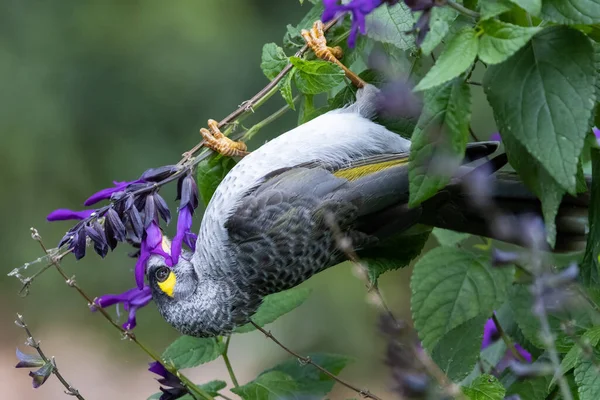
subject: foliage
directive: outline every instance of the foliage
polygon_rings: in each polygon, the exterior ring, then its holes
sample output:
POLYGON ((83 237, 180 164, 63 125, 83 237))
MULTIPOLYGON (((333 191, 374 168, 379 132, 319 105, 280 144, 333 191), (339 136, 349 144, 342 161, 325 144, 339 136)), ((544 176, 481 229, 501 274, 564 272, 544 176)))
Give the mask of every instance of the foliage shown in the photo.
MULTIPOLYGON (((429 207, 441 191, 459 190, 454 179, 464 171, 465 154, 472 131, 472 91, 483 91, 495 121, 511 168, 538 200, 544 223, 541 231, 537 220, 501 214, 485 178, 471 187, 472 205, 497 238, 523 245, 519 251, 499 245, 472 245, 468 235, 435 228, 434 234, 441 246, 430 248, 425 245, 431 231, 428 227, 361 253, 372 290, 383 273, 406 266, 421 253, 411 276, 411 311, 420 350, 449 381, 446 386, 459 389, 465 398, 500 400, 513 393, 523 399, 568 398, 573 384, 580 400, 600 398, 599 316, 595 284, 599 284, 600 202, 600 159, 592 128, 596 115, 599 80, 597 32, 600 26, 600 0, 467 0, 460 2, 440 2, 423 9, 411 9, 410 2, 385 2, 366 17, 368 31, 355 48, 347 48, 344 58, 357 73, 384 88, 417 83, 405 92, 395 91, 401 105, 385 124, 391 129, 398 121, 412 140, 408 169, 408 208, 429 207), (586 189, 583 169, 593 171, 587 245, 582 264, 559 268, 546 251, 563 239, 565 221, 572 222, 560 206, 566 195, 575 196, 586 189), (383 49, 390 65, 379 64, 369 69, 363 58, 367 49, 383 49), (422 109, 419 115, 402 115, 414 94, 421 96, 422 109), (492 351, 484 343, 490 325, 503 342, 492 351), (419 49, 412 31, 425 21, 430 29, 419 49), (528 347, 538 350, 532 354, 522 349, 528 347), (431 54, 434 63, 422 62, 431 54), (483 73, 483 82, 473 80, 483 73), (527 362, 523 352, 534 359, 527 362)), ((295 53, 303 44, 300 33, 323 13, 323 5, 316 1, 300 24, 289 25, 280 45, 270 42, 263 47, 260 66, 267 79, 274 80, 288 64, 294 68, 276 86, 289 108, 296 109, 294 93, 299 96, 298 120, 301 124, 350 102, 355 94, 337 65, 295 53)), ((268 369, 249 382, 238 385, 231 370, 232 392, 246 400, 325 397, 334 385, 333 377, 293 358, 268 369)), ((179 337, 162 354, 163 363, 176 369, 191 368, 227 356, 229 342, 238 335, 257 329, 252 323, 238 327, 229 337, 205 338, 179 337)), ((251 320, 261 329, 302 304, 311 292, 302 287, 267 296, 251 320)), ((218 155, 204 160, 196 166, 199 194, 205 205, 234 163, 218 155)), ((308 359, 337 376, 350 360, 344 356, 318 352, 308 359)), ((391 356, 390 367, 409 372, 392 378, 404 389, 409 375, 412 389, 419 386, 423 365, 410 369, 391 356)), ((346 20, 327 34, 330 43, 343 45, 351 25, 346 20)), ((226 387, 220 380, 198 386, 213 397, 226 387)), ((426 379, 420 394, 433 390, 426 379)), ((460 216, 472 224, 471 214, 460 216)), ((428 370, 427 380, 436 375, 428 370)))

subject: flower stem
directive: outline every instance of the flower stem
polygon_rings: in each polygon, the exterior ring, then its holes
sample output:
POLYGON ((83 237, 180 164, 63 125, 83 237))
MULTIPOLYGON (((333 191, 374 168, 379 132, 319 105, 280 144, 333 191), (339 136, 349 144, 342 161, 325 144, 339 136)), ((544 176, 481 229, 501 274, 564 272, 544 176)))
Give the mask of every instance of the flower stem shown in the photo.
POLYGON ((451 0, 447 0, 447 5, 452 8, 458 12, 462 14, 473 18, 477 19, 481 18, 479 13, 469 9, 460 4, 457 3, 451 0))
POLYGON ((495 325, 497 330, 507 347, 515 358, 521 362, 526 362, 525 358, 519 353, 514 344, 510 338, 505 332, 495 314, 492 314, 492 319, 495 325))
MULTIPOLYGON (((287 104, 286 104, 274 113, 254 125, 243 134, 242 139, 243 141, 247 141, 253 138, 259 131, 261 129, 273 122, 279 118, 287 112, 291 107, 287 104)), ((293 104, 298 100, 300 96, 298 95, 292 99, 293 104)))
POLYGON ((222 357, 224 361, 228 371, 230 377, 235 388, 239 388, 239 384, 232 367, 228 354, 229 345, 231 340, 231 336, 227 336, 227 338, 225 342, 225 346, 222 355, 222 357))
POLYGON ((160 357, 138 340, 134 333, 124 329, 112 319, 106 310, 96 305, 93 299, 82 290, 75 280, 75 276, 69 277, 60 265, 61 256, 52 256, 44 244, 41 237, 36 229, 31 228, 32 238, 37 241, 44 252, 50 256, 50 262, 55 268, 69 286, 75 289, 87 302, 90 307, 95 307, 100 313, 109 323, 123 334, 123 336, 128 338, 140 347, 150 358, 163 364, 167 370, 179 377, 182 382, 190 394, 197 399, 214 400, 213 396, 197 386, 175 368, 167 363, 164 363, 160 357))

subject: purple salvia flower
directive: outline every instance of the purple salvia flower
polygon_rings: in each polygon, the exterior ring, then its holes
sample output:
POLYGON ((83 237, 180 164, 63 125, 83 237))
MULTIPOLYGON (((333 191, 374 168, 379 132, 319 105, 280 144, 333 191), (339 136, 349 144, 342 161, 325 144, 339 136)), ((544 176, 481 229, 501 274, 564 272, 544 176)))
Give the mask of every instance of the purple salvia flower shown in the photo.
POLYGON ((144 283, 144 279, 146 267, 146 264, 151 255, 158 255, 163 256, 168 267, 173 265, 171 256, 165 249, 163 246, 163 237, 162 232, 157 222, 152 221, 149 226, 145 229, 144 238, 142 239, 139 257, 135 267, 135 278, 139 289, 142 289, 144 283))
POLYGON ((68 209, 57 209, 48 214, 47 219, 49 221, 77 220, 82 220, 86 219, 91 216, 91 214, 95 212, 95 210, 86 210, 76 211, 68 209))
POLYGON ((186 388, 177 376, 168 371, 161 363, 156 361, 149 364, 149 371, 162 377, 156 380, 162 385, 167 387, 160 387, 160 389, 163 393, 159 400, 174 400, 188 393, 186 388))
POLYGON ((33 388, 37 388, 44 384, 45 382, 52 373, 54 369, 54 365, 50 362, 46 362, 42 367, 35 371, 30 371, 28 376, 32 377, 32 382, 33 388))
POLYGON ((129 185, 139 183, 145 183, 146 181, 142 179, 140 179, 133 181, 122 181, 124 182, 113 181, 114 187, 108 188, 103 189, 95 193, 85 200, 84 205, 87 206, 92 205, 102 200, 110 199, 112 195, 119 192, 123 192, 129 185))
POLYGON ((135 328, 136 324, 136 313, 138 309, 147 305, 152 300, 151 289, 149 286, 143 286, 142 290, 135 287, 117 295, 111 294, 103 295, 96 299, 95 304, 102 308, 108 307, 117 304, 123 304, 124 310, 129 312, 127 322, 123 324, 123 328, 127 330, 135 328))
MULTIPOLYGON (((487 321, 484 327, 484 331, 483 338, 481 346, 481 350, 483 350, 491 345, 501 338, 500 334, 492 318, 487 320, 487 321)), ((501 371, 507 367, 510 362, 515 358, 512 353, 508 348, 502 360, 496 366, 497 371, 501 371)), ((528 362, 531 363, 532 361, 532 357, 530 353, 525 350, 522 346, 515 342, 515 348, 520 355, 528 362)))
POLYGON ((325 0, 323 1, 325 9, 321 18, 323 22, 327 22, 333 19, 336 15, 348 12, 352 14, 352 24, 348 40, 348 46, 352 49, 355 45, 356 39, 359 32, 364 35, 366 32, 366 16, 378 7, 385 3, 395 4, 398 1, 374 0, 353 0, 346 4, 337 4, 337 1, 333 0, 325 0))
POLYGON ((599 147, 600 145, 600 129, 595 126, 592 129, 592 131, 595 137, 596 141, 599 147))
POLYGON ((494 141, 496 141, 501 142, 502 140, 501 136, 499 132, 495 132, 490 136, 489 140, 494 141))
POLYGON ((45 361, 37 354, 33 355, 22 353, 17 347, 16 351, 16 355, 20 362, 14 368, 38 368, 44 365, 45 361))
POLYGON ((171 247, 171 255, 173 263, 177 263, 181 254, 182 246, 184 242, 193 250, 195 249, 195 240, 193 247, 188 243, 190 238, 185 239, 191 232, 194 211, 198 206, 198 189, 194 177, 190 174, 188 174, 178 181, 178 192, 177 199, 180 199, 179 211, 176 234, 173 239, 171 247))
POLYGON ((191 251, 195 251, 196 247, 196 243, 198 238, 198 235, 190 231, 190 232, 185 233, 183 241, 186 245, 191 251))

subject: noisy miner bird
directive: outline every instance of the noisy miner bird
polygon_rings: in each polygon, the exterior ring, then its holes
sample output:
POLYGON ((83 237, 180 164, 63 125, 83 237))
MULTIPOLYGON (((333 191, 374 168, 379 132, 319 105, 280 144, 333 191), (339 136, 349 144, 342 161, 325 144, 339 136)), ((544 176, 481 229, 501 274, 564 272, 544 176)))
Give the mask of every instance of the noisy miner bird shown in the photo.
MULTIPOLYGON (((418 207, 409 208, 408 159, 412 143, 371 120, 376 111, 377 88, 366 84, 346 69, 350 79, 359 86, 356 102, 346 107, 328 112, 274 139, 243 158, 229 173, 218 187, 204 214, 194 253, 185 255, 170 269, 161 257, 153 256, 148 262, 147 273, 153 297, 162 316, 181 333, 199 337, 208 337, 225 334, 250 321, 265 296, 294 287, 317 273, 348 259, 347 249, 340 245, 340 237, 353 253, 390 246, 401 247, 403 233, 421 224, 492 236, 484 217, 469 201, 469 194, 460 180, 474 171, 469 160, 485 157, 496 150, 497 142, 473 143, 467 147, 465 162, 448 187, 418 207)), ((514 176, 496 174, 492 198, 511 210, 539 212, 539 203, 514 176)), ((222 136, 212 121, 203 132, 207 145, 225 154, 244 155, 245 147, 222 136)), ((322 24, 316 23, 312 30, 302 34, 319 57, 335 62, 324 41, 322 24)))

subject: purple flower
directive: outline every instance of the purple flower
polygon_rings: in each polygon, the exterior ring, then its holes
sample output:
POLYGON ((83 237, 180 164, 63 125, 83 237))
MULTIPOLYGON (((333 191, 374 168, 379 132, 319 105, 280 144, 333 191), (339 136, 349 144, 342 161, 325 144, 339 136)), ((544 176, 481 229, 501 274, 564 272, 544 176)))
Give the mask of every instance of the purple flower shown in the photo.
POLYGON ((495 132, 490 136, 489 140, 494 141, 496 141, 501 142, 502 140, 501 136, 499 132, 495 132))
POLYGON ((156 221, 152 221, 149 226, 145 229, 144 236, 141 243, 140 254, 135 267, 135 278, 139 289, 143 289, 146 264, 151 255, 155 254, 164 257, 167 266, 173 266, 172 258, 168 251, 167 245, 164 243, 161 229, 156 221))
POLYGON ((160 398, 160 400, 174 400, 188 393, 187 390, 177 376, 168 371, 162 364, 157 361, 149 363, 149 371, 162 377, 156 380, 167 388, 161 386, 160 389, 163 393, 160 398))
MULTIPOLYGON (((96 299, 95 304, 102 308, 121 303, 123 304, 123 308, 129 313, 127 322, 123 324, 123 329, 130 330, 136 327, 136 313, 138 309, 147 305, 152 300, 151 290, 149 286, 144 285, 142 289, 135 287, 117 295, 111 294, 103 295, 96 299)), ((92 311, 96 311, 93 307, 92 311)))
MULTIPOLYGON (((487 321, 484 327, 484 331, 481 349, 482 350, 490 346, 494 343, 501 338, 501 336, 497 328, 495 323, 491 317, 487 321)), ((496 367, 497 371, 501 371, 507 367, 510 362, 515 358, 512 353, 508 348, 503 358, 496 367)), ((532 361, 532 357, 530 353, 525 350, 522 346, 515 342, 515 348, 520 355, 529 363, 533 362, 532 361)))
POLYGON ((198 189, 194 177, 190 174, 188 174, 178 181, 178 192, 177 199, 180 199, 179 211, 176 234, 173 239, 171 247, 171 255, 173 264, 177 263, 181 254, 182 244, 184 243, 193 250, 195 249, 195 242, 196 238, 191 237, 191 228, 193 221, 194 210, 198 207, 198 189))
POLYGON ((102 200, 109 199, 115 193, 121 192, 125 190, 129 185, 139 183, 145 183, 146 181, 142 179, 131 181, 122 181, 124 182, 113 181, 114 187, 110 188, 106 188, 99 191, 95 193, 85 200, 84 205, 89 206, 94 204, 102 200))
POLYGON ((347 4, 344 5, 340 4, 335 0, 323 0, 324 6, 325 8, 321 18, 323 22, 327 22, 333 19, 338 14, 348 12, 352 14, 352 24, 349 37, 348 38, 348 45, 351 49, 355 46, 356 38, 359 31, 363 36, 366 32, 366 16, 385 2, 392 4, 394 4, 398 1, 374 0, 353 0, 347 4))
POLYGON ((600 129, 594 126, 592 129, 592 131, 594 135, 599 146, 600 146, 600 129))
POLYGON ((83 220, 91 216, 96 210, 86 210, 76 211, 68 209, 57 209, 48 214, 47 219, 49 221, 75 220, 83 220))

